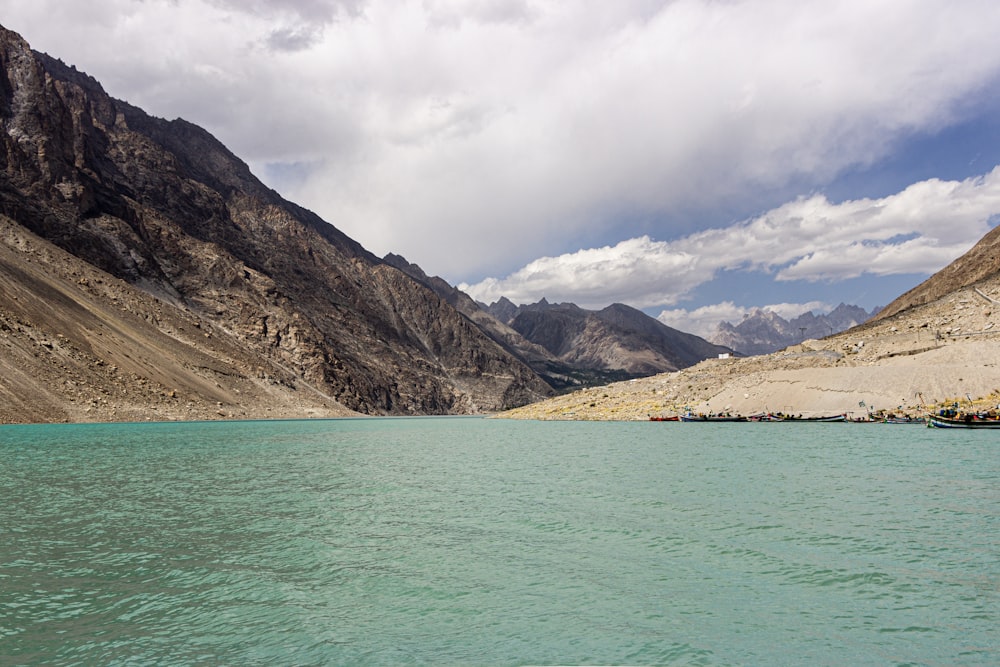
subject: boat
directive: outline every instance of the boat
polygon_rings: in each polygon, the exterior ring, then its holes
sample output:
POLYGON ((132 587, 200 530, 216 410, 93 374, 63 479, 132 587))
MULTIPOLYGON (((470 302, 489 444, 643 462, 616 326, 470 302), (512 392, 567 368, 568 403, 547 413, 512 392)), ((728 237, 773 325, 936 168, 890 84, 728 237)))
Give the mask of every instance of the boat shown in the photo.
POLYGON ((916 424, 923 425, 927 421, 923 418, 913 417, 887 417, 879 423, 890 424, 916 424))
POLYGON ((651 421, 658 421, 675 422, 680 421, 680 416, 650 416, 649 419, 651 421))
POLYGON ((845 414, 825 416, 813 417, 792 416, 788 415, 776 414, 778 415, 769 415, 763 421, 786 422, 803 422, 820 423, 843 422, 847 421, 847 417, 845 414))
POLYGON ((1000 418, 972 413, 968 414, 960 414, 953 416, 937 415, 931 414, 927 416, 927 426, 937 428, 993 428, 1000 429, 1000 418))
POLYGON ((686 422, 746 422, 748 421, 747 417, 740 415, 709 415, 701 414, 697 415, 691 414, 688 414, 680 416, 680 420, 686 422))

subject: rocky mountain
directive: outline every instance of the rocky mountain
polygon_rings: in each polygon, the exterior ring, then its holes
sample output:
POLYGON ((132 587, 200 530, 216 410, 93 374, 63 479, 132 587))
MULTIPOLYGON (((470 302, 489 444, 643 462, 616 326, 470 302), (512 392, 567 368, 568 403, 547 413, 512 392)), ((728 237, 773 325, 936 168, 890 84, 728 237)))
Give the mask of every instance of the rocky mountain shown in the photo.
POLYGON ((577 371, 597 375, 604 381, 644 376, 687 367, 705 359, 732 352, 729 348, 712 344, 697 336, 673 329, 640 311, 622 304, 614 304, 598 311, 587 310, 570 303, 551 304, 544 299, 535 304, 516 306, 508 300, 502 299, 487 307, 488 311, 528 341, 543 348, 557 362, 577 371))
POLYGON ((841 304, 829 313, 817 315, 809 311, 789 321, 770 310, 756 308, 746 314, 741 322, 735 325, 727 321, 721 322, 716 331, 709 339, 714 343, 732 348, 742 354, 750 356, 770 353, 809 339, 819 339, 848 329, 868 320, 878 309, 871 313, 860 307, 841 304))
POLYGON ((618 380, 648 375, 691 365, 706 358, 730 351, 711 344, 698 337, 672 329, 639 311, 618 303, 600 311, 588 311, 571 304, 549 304, 545 299, 535 304, 519 307, 504 297, 491 305, 480 304, 439 277, 430 277, 418 266, 395 254, 390 254, 383 259, 432 289, 477 325, 496 342, 523 361, 556 390, 600 385, 618 380))
POLYGON ((526 364, 550 386, 557 390, 578 386, 582 384, 597 384, 609 381, 600 373, 591 373, 562 364, 543 348, 527 340, 504 322, 496 318, 468 295, 437 276, 428 276, 418 265, 408 262, 404 257, 390 253, 383 260, 399 269, 429 288, 480 328, 483 332, 503 348, 526 364))
POLYGON ((300 416, 304 414, 440 414, 494 411, 550 395, 551 389, 527 366, 432 289, 375 256, 316 215, 284 199, 258 181, 244 163, 204 130, 183 120, 164 121, 107 95, 96 80, 49 56, 32 51, 21 36, 0 27, 0 282, 0 347, 2 416, 7 421, 134 418, 151 405, 162 416, 300 416))

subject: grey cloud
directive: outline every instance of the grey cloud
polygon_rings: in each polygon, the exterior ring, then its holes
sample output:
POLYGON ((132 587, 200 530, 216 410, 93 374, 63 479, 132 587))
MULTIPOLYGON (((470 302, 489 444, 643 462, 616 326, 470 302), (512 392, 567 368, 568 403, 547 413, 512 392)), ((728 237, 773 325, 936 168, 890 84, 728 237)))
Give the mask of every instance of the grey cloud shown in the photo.
POLYGON ((468 21, 487 24, 519 24, 528 23, 534 19, 536 13, 527 0, 423 0, 423 5, 427 13, 429 23, 433 26, 443 28, 456 28, 468 21))
MULTIPOLYGON (((676 238, 694 227, 678 228, 678 215, 714 206, 736 220, 804 192, 819 191, 838 173, 878 160, 909 135, 941 128, 976 100, 1000 74, 1000 45, 992 28, 1000 22, 1000 4, 989 0, 926 0, 901 12, 890 4, 858 0, 829 4, 773 0, 625 0, 584 4, 554 0, 180 0, 97 0, 70 14, 55 0, 0 0, 0 13, 32 42, 99 78, 110 92, 164 117, 180 116, 205 126, 252 165, 310 165, 283 182, 283 194, 322 215, 375 252, 400 252, 435 273, 476 283, 483 275, 507 275, 535 259, 641 236, 676 238)), ((789 216, 725 231, 742 243, 763 243, 769 233, 805 240, 814 230, 789 216)), ((772 269, 797 278, 840 271, 829 260, 791 255, 772 269)), ((702 252, 714 232, 686 237, 689 253, 702 252)), ((889 271, 897 259, 886 251, 873 258, 889 271)))
POLYGON ((293 15, 308 23, 329 23, 340 17, 356 17, 362 15, 367 0, 209 0, 213 5, 233 11, 263 16, 273 16, 279 14, 293 15))
POLYGON ((306 50, 315 44, 321 37, 321 30, 314 27, 301 27, 297 28, 281 28, 273 30, 265 40, 267 47, 271 50, 292 52, 306 50))

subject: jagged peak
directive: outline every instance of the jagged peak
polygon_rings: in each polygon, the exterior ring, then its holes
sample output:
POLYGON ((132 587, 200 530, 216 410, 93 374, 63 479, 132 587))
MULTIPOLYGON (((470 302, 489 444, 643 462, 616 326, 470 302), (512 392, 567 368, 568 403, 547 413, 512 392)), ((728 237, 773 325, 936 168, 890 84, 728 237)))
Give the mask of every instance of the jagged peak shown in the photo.
POLYGON ((808 338, 821 338, 857 325, 872 316, 860 306, 842 304, 827 314, 817 314, 810 309, 791 319, 787 320, 769 308, 754 308, 747 312, 738 325, 725 321, 719 323, 714 334, 709 339, 716 343, 728 345, 745 354, 760 354, 774 351, 808 338))
POLYGON ((106 91, 97 79, 69 64, 44 52, 32 51, 34 55, 49 73, 59 78, 72 82, 88 92, 103 95, 107 95, 106 91))
POLYGON ((498 300, 489 304, 488 307, 490 309, 494 309, 498 308, 509 309, 511 308, 516 309, 519 307, 511 301, 505 296, 501 296, 498 300))

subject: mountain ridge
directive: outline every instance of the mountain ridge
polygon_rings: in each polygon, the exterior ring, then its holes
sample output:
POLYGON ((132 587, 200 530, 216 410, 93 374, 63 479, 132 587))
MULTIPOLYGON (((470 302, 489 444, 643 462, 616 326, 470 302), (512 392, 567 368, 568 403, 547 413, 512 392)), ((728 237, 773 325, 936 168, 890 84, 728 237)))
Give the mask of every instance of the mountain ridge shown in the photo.
POLYGON ((640 377, 689 366, 705 359, 732 353, 731 349, 711 343, 700 337, 674 329, 632 307, 617 302, 597 311, 588 310, 571 303, 550 304, 544 297, 538 303, 516 306, 507 299, 498 300, 485 308, 525 338, 545 349, 559 361, 572 366, 608 371, 620 370, 628 377, 640 377))
MULTIPOLYGON (((158 119, 129 104, 109 97, 94 79, 46 55, 35 53, 19 35, 0 27, 0 139, 5 147, 0 160, 0 213, 27 231, 158 301, 134 300, 151 321, 156 310, 173 309, 213 325, 213 337, 226 337, 248 353, 245 367, 229 369, 244 379, 254 375, 253 365, 290 369, 297 382, 336 402, 335 412, 354 411, 370 414, 438 414, 492 411, 542 398, 552 390, 519 360, 510 355, 433 292, 387 264, 311 212, 285 200, 254 178, 247 166, 206 131, 186 121, 158 119)), ((213 397, 197 392, 187 402, 214 405, 213 397)), ((23 233, 7 234, 14 246, 25 243, 23 233)), ((155 359, 156 349, 142 352, 155 359)), ((4 299, 0 307, 17 306, 4 299)))
POLYGON ((713 334, 708 337, 711 342, 730 347, 738 352, 749 356, 767 354, 809 339, 823 338, 849 329, 866 321, 880 311, 876 307, 871 313, 858 306, 851 306, 841 303, 829 313, 817 315, 811 311, 807 311, 788 321, 770 309, 752 308, 740 322, 734 325, 727 321, 720 322, 713 334))
POLYGON ((490 305, 480 303, 439 277, 430 277, 417 265, 391 252, 382 259, 428 286, 481 328, 499 344, 523 361, 555 389, 561 391, 582 386, 596 386, 619 380, 644 376, 691 365, 711 356, 730 353, 730 349, 712 344, 697 336, 673 329, 640 311, 623 304, 613 304, 599 311, 590 311, 571 304, 550 304, 543 298, 538 303, 517 306, 504 297, 490 305))

